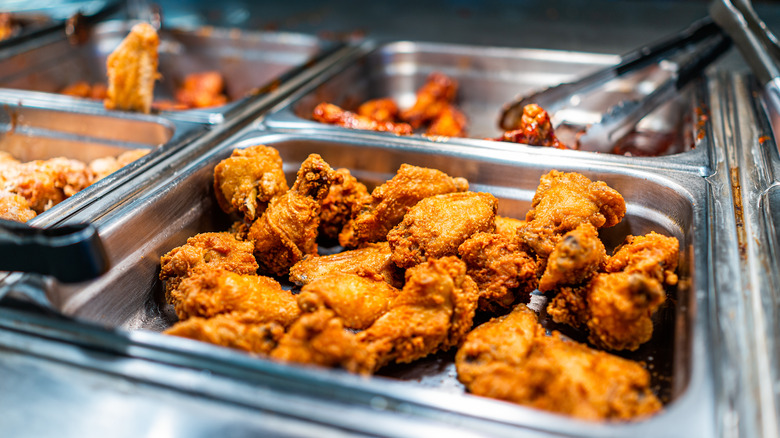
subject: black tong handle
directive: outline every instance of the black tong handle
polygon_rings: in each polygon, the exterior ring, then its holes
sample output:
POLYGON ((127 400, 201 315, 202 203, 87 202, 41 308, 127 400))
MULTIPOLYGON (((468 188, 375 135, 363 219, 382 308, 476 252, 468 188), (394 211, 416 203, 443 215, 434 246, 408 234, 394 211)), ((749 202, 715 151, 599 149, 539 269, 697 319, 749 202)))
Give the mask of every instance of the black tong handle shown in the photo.
POLYGON ((78 282, 95 278, 108 270, 109 264, 105 250, 95 228, 89 224, 68 225, 49 229, 34 228, 24 224, 0 219, 0 270, 30 272, 53 276, 63 282, 78 282))

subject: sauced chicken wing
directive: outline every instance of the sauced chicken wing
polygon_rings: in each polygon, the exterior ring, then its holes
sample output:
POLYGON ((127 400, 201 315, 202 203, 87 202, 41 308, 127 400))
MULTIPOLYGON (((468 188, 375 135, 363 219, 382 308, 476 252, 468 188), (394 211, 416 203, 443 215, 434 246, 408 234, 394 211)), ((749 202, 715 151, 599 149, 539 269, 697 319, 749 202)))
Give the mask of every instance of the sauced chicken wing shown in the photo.
POLYGON ((505 400, 536 408, 570 415, 588 420, 626 420, 653 414, 661 409, 661 403, 650 389, 650 374, 637 363, 589 348, 585 345, 564 339, 555 331, 552 336, 546 336, 544 328, 539 324, 533 312, 521 303, 509 314, 492 320, 474 329, 468 336, 456 356, 456 366, 459 378, 473 394, 505 400))
POLYGON ((104 102, 105 108, 150 113, 153 99, 154 83, 158 76, 158 54, 159 38, 154 28, 147 23, 140 23, 135 25, 127 36, 113 52, 107 58, 108 87, 106 100, 104 102))
POLYGON ((547 258, 564 234, 574 229, 582 223, 590 223, 598 229, 614 226, 622 219, 626 212, 625 202, 620 194, 600 181, 594 182, 579 173, 566 173, 553 170, 543 176, 532 201, 532 207, 526 216, 527 223, 518 228, 518 237, 522 243, 543 260, 547 258))
POLYGON ((337 175, 325 161, 317 154, 311 154, 302 164, 293 187, 286 193, 273 199, 261 217, 252 224, 247 237, 255 242, 255 255, 262 269, 266 272, 279 276, 287 275, 290 267, 302 259, 304 255, 317 253, 316 237, 319 225, 320 203, 328 193, 331 184, 337 179, 337 175))
POLYGON ((511 238, 504 234, 482 233, 476 233, 467 240, 457 249, 462 260, 466 263, 468 268, 467 272, 475 281, 479 289, 479 308, 486 311, 497 312, 510 308, 521 299, 527 300, 530 294, 537 287, 537 262, 530 256, 519 248, 515 238, 511 238))
POLYGON ((507 131, 497 140, 502 141, 539 146, 553 147, 560 149, 571 149, 558 140, 553 129, 549 114, 543 109, 535 104, 529 104, 524 107, 518 128, 514 130, 507 131))
POLYGON ((355 329, 364 329, 368 327, 378 318, 387 311, 392 302, 400 291, 381 280, 348 273, 334 273, 319 277, 304 286, 297 298, 298 305, 304 312, 312 312, 321 307, 326 307, 333 310, 342 320, 345 327, 355 329))
POLYGON ((332 104, 323 102, 316 106, 313 112, 313 119, 322 123, 331 124, 340 126, 351 129, 366 130, 384 132, 391 132, 400 135, 408 135, 412 134, 412 128, 409 124, 403 123, 396 123, 388 121, 381 122, 374 119, 351 112, 332 104))
POLYGON ((550 291, 562 285, 578 285, 593 275, 604 266, 607 257, 605 247, 599 238, 597 229, 589 222, 584 222, 573 230, 565 234, 555 247, 547 260, 546 268, 539 282, 539 290, 543 292, 550 291))
POLYGON ((224 79, 220 73, 216 71, 206 71, 208 72, 191 73, 186 76, 180 88, 176 90, 175 97, 177 102, 184 105, 188 108, 205 108, 223 105, 227 103, 227 96, 223 94, 225 86, 224 79))
POLYGON ((360 246, 365 243, 385 240, 388 232, 402 220, 407 211, 421 200, 434 195, 464 191, 468 189, 468 182, 462 178, 453 178, 438 170, 403 164, 393 178, 373 190, 371 194, 371 201, 363 205, 354 220, 350 221, 339 236, 339 241, 342 246, 352 248, 360 246))
POLYGON ((433 121, 426 131, 426 135, 437 136, 462 137, 467 136, 466 126, 468 122, 465 114, 452 105, 446 105, 437 117, 433 121))
POLYGON ((164 332, 165 334, 192 339, 213 344, 265 355, 275 348, 284 334, 284 327, 276 322, 260 323, 252 319, 244 320, 241 314, 220 314, 210 318, 194 317, 178 322, 164 332))
POLYGON ((393 252, 393 260, 400 268, 409 268, 427 260, 457 254, 458 246, 476 232, 492 232, 495 226, 494 218, 499 201, 491 194, 470 192, 457 192, 427 197, 409 209, 402 221, 387 234, 387 239, 393 252))
POLYGON ((175 295, 175 291, 183 279, 190 275, 197 269, 222 269, 241 274, 255 274, 258 269, 258 265, 253 255, 254 245, 250 242, 237 240, 234 236, 226 232, 212 232, 199 234, 188 239, 185 245, 175 248, 160 258, 161 268, 159 279, 165 282, 164 288, 169 302, 174 303, 181 299, 175 295))
POLYGON ((415 129, 436 118, 453 102, 457 93, 458 85, 456 81, 441 73, 434 72, 429 75, 426 82, 417 92, 417 98, 414 105, 410 108, 401 112, 400 116, 402 120, 407 121, 415 129))
POLYGON ((403 271, 394 264, 391 257, 392 253, 388 242, 380 242, 373 244, 368 244, 364 247, 326 256, 319 256, 313 255, 307 256, 290 268, 290 281, 300 284, 307 284, 322 276, 334 273, 350 273, 383 281, 397 288, 402 287, 404 282, 403 271))
POLYGON ((349 170, 343 168, 335 170, 341 180, 333 183, 330 188, 329 193, 321 203, 320 224, 319 231, 320 235, 329 239, 337 239, 339 234, 344 227, 357 213, 361 205, 370 201, 370 196, 365 185, 359 182, 355 177, 350 174, 349 170))
POLYGON ((36 212, 31 209, 27 199, 14 193, 4 191, 0 191, 0 219, 4 219, 19 222, 25 222, 33 218, 37 215, 36 212))
POLYGON ((456 257, 451 256, 426 262, 408 270, 406 284, 388 311, 367 329, 357 334, 357 338, 369 354, 371 362, 368 368, 374 371, 391 362, 406 363, 459 344, 471 328, 478 300, 478 292, 475 283, 466 273, 466 265, 456 257))
POLYGON ((357 111, 357 113, 361 116, 367 117, 381 123, 388 122, 394 122, 398 116, 399 110, 395 101, 391 98, 381 98, 367 101, 360 105, 357 111))
POLYGON ((247 222, 251 222, 262 215, 271 199, 280 196, 289 190, 284 174, 282 160, 277 150, 263 145, 257 145, 242 149, 235 149, 229 158, 223 160, 214 168, 214 187, 217 200, 222 210, 228 213, 239 211, 247 222))
POLYGON ((4 190, 20 195, 26 199, 31 209, 40 214, 77 192, 89 186, 92 182, 92 174, 84 163, 76 160, 59 157, 46 160, 37 160, 13 165, 14 161, 6 161, 4 165, 0 165, 0 182, 4 190))

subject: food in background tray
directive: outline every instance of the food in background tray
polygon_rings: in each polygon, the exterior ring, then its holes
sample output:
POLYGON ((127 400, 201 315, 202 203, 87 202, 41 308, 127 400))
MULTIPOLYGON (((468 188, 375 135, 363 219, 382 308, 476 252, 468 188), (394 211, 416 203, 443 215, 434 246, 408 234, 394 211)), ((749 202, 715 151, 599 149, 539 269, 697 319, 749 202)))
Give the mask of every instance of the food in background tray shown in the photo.
POLYGON ((88 163, 62 157, 26 162, 20 162, 5 152, 0 152, 0 192, 2 196, 0 203, 0 218, 18 221, 26 221, 45 211, 102 178, 146 154, 148 150, 140 149, 126 152, 116 157, 99 158, 88 163))
POLYGON ((10 38, 14 34, 15 30, 11 14, 8 12, 0 13, 0 41, 10 38))
POLYGON ((76 97, 103 101, 107 96, 107 85, 100 83, 91 84, 85 81, 78 81, 78 82, 71 84, 59 92, 62 94, 76 97))
MULTIPOLYGON (((525 221, 496 215, 498 201, 491 194, 468 192, 468 182, 437 171, 403 164, 395 177, 374 189, 369 196, 329 189, 344 182, 345 172, 335 172, 315 153, 303 162, 292 189, 273 196, 266 209, 257 209, 253 220, 234 207, 227 210, 239 221, 232 232, 199 234, 161 258, 161 278, 179 319, 166 333, 235 348, 282 361, 336 367, 362 374, 374 373, 391 363, 408 363, 438 352, 456 348, 458 377, 470 392, 587 419, 632 419, 657 412, 662 406, 650 389, 649 373, 639 364, 570 340, 557 332, 548 335, 526 303, 535 288, 552 298, 547 309, 556 320, 590 332, 590 341, 599 349, 634 349, 652 336, 651 316, 665 300, 665 287, 676 284, 677 239, 652 232, 645 236, 628 236, 625 243, 608 256, 597 229, 616 226, 627 212, 622 196, 604 183, 579 174, 553 171, 543 175, 525 221), (357 248, 326 256, 318 255, 317 239, 333 237, 317 235, 321 204, 326 197, 346 196, 351 219, 344 224, 341 239, 357 248), (302 285, 299 294, 284 289, 270 276, 302 285), (496 318, 472 328, 491 315, 496 318)), ((256 187, 265 177, 264 172, 244 173, 241 187, 256 187)), ((226 162, 250 154, 234 153, 226 162)), ((215 167, 216 179, 224 165, 215 167)))
POLYGON ((458 85, 455 80, 439 72, 432 72, 426 82, 417 92, 415 104, 411 107, 401 111, 394 100, 390 98, 381 98, 367 101, 361 104, 356 113, 346 110, 327 102, 320 103, 313 111, 314 120, 324 123, 337 125, 352 129, 391 132, 401 135, 409 135, 415 130, 425 128, 425 135, 460 137, 466 136, 467 117, 453 104, 456 98, 458 85))
POLYGON ((561 149, 575 149, 560 141, 555 135, 549 114, 542 108, 535 104, 529 104, 524 107, 519 126, 517 129, 504 132, 502 136, 493 140, 500 141, 518 143, 530 145, 551 147, 561 149))
POLYGON ((155 29, 147 23, 140 23, 133 26, 129 34, 112 53, 108 56, 107 63, 108 85, 107 96, 104 102, 106 108, 149 113, 151 109, 155 82, 159 78, 158 67, 158 55, 159 37, 155 29))

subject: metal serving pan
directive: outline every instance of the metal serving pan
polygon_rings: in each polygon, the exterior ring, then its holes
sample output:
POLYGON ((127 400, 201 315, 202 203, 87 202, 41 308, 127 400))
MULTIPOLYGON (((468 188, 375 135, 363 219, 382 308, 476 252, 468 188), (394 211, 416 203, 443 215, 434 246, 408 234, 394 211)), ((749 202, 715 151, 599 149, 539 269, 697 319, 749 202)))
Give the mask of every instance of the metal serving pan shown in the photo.
MULTIPOLYGON (((118 205, 93 204, 68 219, 77 222, 83 217, 92 217, 114 266, 110 272, 95 281, 68 286, 49 281, 42 289, 49 307, 78 321, 98 324, 114 331, 102 333, 118 338, 105 344, 123 345, 140 343, 154 350, 144 358, 190 367, 204 367, 216 375, 226 372, 242 380, 316 399, 336 398, 361 414, 380 410, 403 414, 409 421, 432 415, 435 420, 449 426, 464 423, 483 433, 494 430, 572 436, 687 436, 714 431, 713 375, 706 301, 709 285, 709 265, 706 181, 694 172, 648 170, 563 157, 551 149, 529 153, 510 144, 488 149, 476 146, 429 142, 423 139, 386 137, 350 132, 269 132, 251 129, 203 155, 183 161, 153 185, 118 205), (606 181, 626 198, 629 213, 620 226, 602 233, 609 246, 617 245, 626 234, 641 234, 654 230, 680 239, 680 282, 664 310, 657 314, 654 341, 627 357, 645 361, 652 370, 656 390, 668 403, 663 413, 641 422, 624 424, 598 424, 586 423, 501 402, 466 395, 455 377, 451 354, 442 354, 409 366, 389 367, 370 380, 335 370, 283 365, 202 343, 155 334, 173 323, 169 309, 165 307, 158 275, 160 256, 200 232, 228 229, 229 220, 216 206, 212 186, 213 167, 234 149, 262 143, 279 149, 290 182, 307 154, 318 153, 334 167, 346 167, 371 186, 390 178, 403 162, 437 169, 469 179, 472 190, 491 192, 501 200, 499 214, 520 218, 527 210, 541 175, 551 169, 580 172, 591 178, 606 181), (93 210, 108 211, 99 218, 93 210)), ((47 336, 75 336, 82 345, 93 345, 97 337, 78 332, 86 326, 77 324, 47 332, 47 336)), ((385 424, 362 424, 364 433, 383 435, 402 433, 385 424)), ((24 277, 9 289, 30 289, 24 277)), ((332 417, 326 421, 333 424, 350 420, 332 417)))
MULTIPOLYGON (((275 32, 260 32, 204 27, 195 29, 160 29, 159 67, 162 77, 155 87, 156 100, 172 100, 177 86, 187 74, 213 70, 219 71, 225 79, 226 92, 231 103, 219 107, 182 111, 161 111, 162 115, 167 118, 208 123, 220 123, 228 111, 255 94, 269 92, 282 80, 335 48, 337 44, 302 34, 275 32)), ((40 93, 58 93, 68 85, 80 81, 92 83, 106 83, 106 58, 127 34, 134 23, 127 21, 107 21, 94 26, 87 41, 80 45, 73 45, 64 37, 0 60, 0 92, 22 98, 32 95, 43 98, 40 93), (26 90, 14 93, 5 89, 26 90)), ((71 98, 79 104, 94 108, 101 108, 103 103, 71 98)))
MULTIPOLYGON (((617 62, 618 57, 588 53, 472 46, 404 41, 375 46, 371 42, 363 46, 364 50, 353 59, 347 60, 293 95, 267 115, 264 121, 270 128, 340 130, 344 128, 321 124, 311 120, 312 109, 321 102, 326 101, 353 110, 365 100, 382 97, 393 97, 401 108, 413 105, 416 91, 432 71, 441 71, 459 82, 457 105, 469 119, 468 131, 473 140, 453 138, 449 142, 467 143, 492 148, 496 143, 482 139, 499 137, 503 131, 497 126, 502 107, 516 95, 573 80, 583 75, 617 62)), ((630 158, 631 162, 650 166, 706 169, 711 162, 709 140, 706 135, 707 93, 701 81, 695 81, 674 100, 661 106, 640 122, 641 139, 662 149, 662 155, 674 155, 674 161, 667 158, 630 158)), ((611 83, 586 97, 580 106, 550 116, 572 125, 583 125, 597 121, 603 111, 625 98, 638 98, 650 92, 669 75, 670 63, 662 63, 611 83)), ((626 157, 581 151, 563 151, 561 155, 611 162, 627 162, 626 157)), ((517 144, 518 149, 539 149, 517 144)), ((576 131, 567 133, 571 140, 576 131)), ((558 130, 563 141, 563 129, 558 130)))

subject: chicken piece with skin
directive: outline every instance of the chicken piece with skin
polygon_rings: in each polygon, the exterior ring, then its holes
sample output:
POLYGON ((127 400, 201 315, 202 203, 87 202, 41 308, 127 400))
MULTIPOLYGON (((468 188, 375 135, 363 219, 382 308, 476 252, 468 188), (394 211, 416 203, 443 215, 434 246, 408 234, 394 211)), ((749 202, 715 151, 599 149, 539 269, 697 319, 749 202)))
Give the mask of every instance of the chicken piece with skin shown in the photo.
POLYGON ((365 185, 359 182, 355 177, 350 174, 349 169, 336 169, 336 173, 341 177, 341 181, 332 184, 327 195, 321 204, 320 222, 319 231, 320 236, 329 239, 336 240, 339 234, 346 224, 356 215, 362 204, 366 203, 370 201, 370 196, 365 185))
POLYGON ((220 73, 216 71, 209 71, 205 72, 193 73, 186 76, 180 88, 176 90, 175 97, 177 102, 189 108, 205 108, 225 105, 228 99, 224 92, 225 85, 224 79, 220 73))
POLYGON ((533 311, 519 304, 510 314, 492 320, 474 329, 468 336, 456 355, 458 378, 472 394, 504 400, 535 408, 568 415, 587 420, 631 420, 654 414, 661 409, 661 403, 651 390, 649 373, 635 362, 592 349, 585 345, 564 339, 556 331, 548 337, 533 311))
POLYGON ((390 230, 401 222, 407 211, 421 200, 431 196, 468 190, 468 182, 462 178, 453 178, 438 170, 403 164, 394 177, 372 191, 370 202, 363 204, 355 218, 346 225, 339 237, 340 244, 345 247, 354 248, 366 243, 382 241, 386 240, 387 234, 390 230))
POLYGON ((388 121, 381 122, 369 117, 363 116, 343 109, 335 105, 324 102, 316 106, 313 112, 313 119, 318 122, 340 126, 351 129, 364 130, 383 132, 390 132, 399 135, 408 135, 412 134, 412 128, 409 124, 403 123, 396 123, 388 121))
POLYGON ((381 280, 379 280, 354 274, 342 273, 333 273, 318 278, 304 286, 296 297, 299 307, 305 312, 314 312, 317 308, 325 307, 333 310, 336 315, 340 317, 345 327, 359 330, 367 328, 377 319, 386 312, 400 291, 381 280))
POLYGON ((655 232, 642 236, 628 236, 623 244, 615 250, 614 254, 609 259, 605 268, 605 272, 637 272, 670 286, 676 285, 677 281, 676 271, 679 255, 679 242, 676 238, 662 235, 655 232))
POLYGON ((344 251, 333 255, 323 256, 309 255, 289 269, 289 280, 303 286, 323 276, 335 273, 356 274, 361 276, 383 281, 392 286, 399 288, 403 286, 404 280, 404 272, 392 262, 392 253, 388 242, 369 244, 359 249, 344 251))
POLYGON ((397 105, 393 99, 389 98, 381 98, 367 101, 360 105, 357 111, 357 113, 361 116, 367 117, 378 122, 393 122, 397 119, 399 112, 397 105))
POLYGON ((160 258, 161 270, 159 276, 160 280, 165 282, 164 287, 166 296, 170 303, 174 304, 182 299, 175 292, 182 280, 192 274, 196 269, 222 269, 239 274, 255 274, 259 268, 253 254, 254 246, 252 242, 240 241, 228 232, 211 232, 199 234, 188 239, 185 245, 175 248, 160 258))
POLYGON ((401 112, 400 118, 408 123, 415 129, 419 128, 425 124, 437 118, 446 110, 456 97, 458 86, 457 82, 451 78, 439 72, 433 72, 429 76, 423 86, 417 91, 416 100, 412 107, 401 112))
POLYGON ((82 162, 62 157, 58 157, 47 160, 39 160, 15 164, 11 161, 6 161, 5 165, 0 165, 0 181, 4 190, 17 194, 25 198, 29 204, 30 208, 39 214, 43 212, 88 186, 92 183, 92 175, 87 166, 82 162))
POLYGON ((108 157, 100 158, 90 161, 88 166, 93 175, 93 181, 96 181, 105 177, 115 172, 126 165, 141 158, 149 153, 150 149, 135 149, 123 153, 116 157, 108 157))
POLYGON ((318 154, 311 154, 302 164, 293 187, 286 193, 273 199, 261 217, 253 223, 248 232, 248 238, 255 243, 255 256, 263 271, 278 276, 286 276, 290 268, 308 254, 316 254, 321 201, 327 196, 331 184, 338 180, 338 175, 318 154))
POLYGON ((514 241, 517 237, 517 228, 526 223, 526 221, 513 218, 496 215, 495 222, 495 233, 499 234, 504 235, 514 241))
POLYGON ((571 149, 556 138, 548 112, 535 104, 529 104, 524 107, 518 128, 514 130, 507 131, 497 140, 501 141, 556 148, 561 149, 571 149))
POLYGON ((517 302, 523 300, 527 301, 530 295, 537 287, 537 263, 535 259, 520 249, 515 239, 511 238, 504 234, 492 233, 476 233, 467 240, 457 249, 462 260, 466 263, 468 275, 472 277, 478 286, 479 292, 479 309, 496 313, 509 309, 517 302))
POLYGON ((479 232, 493 232, 495 225, 494 217, 498 206, 498 201, 492 194, 470 192, 466 191, 432 196, 425 198, 409 209, 402 221, 387 234, 387 239, 393 252, 393 260, 400 268, 408 268, 429 260, 457 254, 458 247, 473 234, 479 232))
POLYGON ((10 220, 17 222, 26 222, 37 216, 36 212, 31 209, 29 204, 25 198, 14 193, 4 191, 0 191, 0 219, 10 220))
POLYGON ((220 314, 211 318, 194 317, 178 322, 164 332, 164 334, 191 339, 262 355, 267 355, 277 346, 284 333, 284 327, 276 322, 259 323, 254 320, 244 320, 241 315, 229 314, 220 314))
POLYGON ((262 145, 256 145, 242 149, 235 149, 229 157, 218 163, 214 170, 214 187, 217 200, 222 210, 227 213, 240 212, 246 222, 252 222, 263 214, 269 202, 275 197, 280 196, 289 190, 283 169, 282 159, 276 149, 262 145))
POLYGON ((114 109, 147 113, 151 110, 153 98, 154 84, 159 76, 158 69, 158 55, 159 37, 153 27, 147 23, 140 23, 135 25, 127 36, 113 52, 107 58, 108 87, 107 96, 104 102, 105 107, 110 110, 114 109))
POLYGON ((107 88, 105 84, 98 83, 90 84, 84 81, 78 81, 66 87, 60 91, 61 94, 76 97, 103 101, 107 96, 107 88))
POLYGON ((589 221, 581 224, 575 229, 565 234, 555 247, 547 260, 546 268, 539 282, 539 291, 544 292, 553 290, 563 285, 577 285, 584 282, 591 277, 604 266, 607 258, 605 247, 599 238, 597 229, 589 221))
POLYGON ((441 112, 432 122, 426 131, 426 135, 433 136, 466 137, 467 133, 466 127, 468 122, 465 114, 452 105, 447 105, 441 112))

